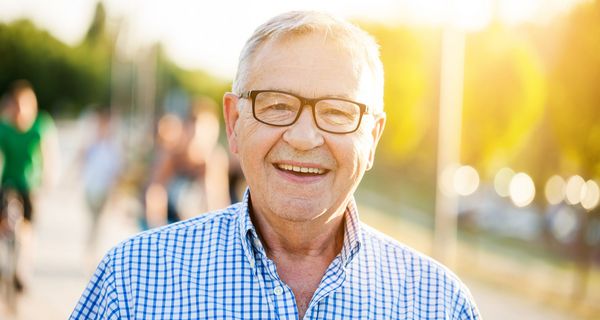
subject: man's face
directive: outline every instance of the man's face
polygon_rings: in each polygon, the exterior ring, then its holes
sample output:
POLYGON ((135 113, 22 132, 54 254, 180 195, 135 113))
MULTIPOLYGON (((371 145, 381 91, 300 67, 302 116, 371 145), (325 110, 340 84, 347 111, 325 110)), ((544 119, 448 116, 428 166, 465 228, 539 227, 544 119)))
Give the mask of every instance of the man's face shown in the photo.
POLYGON ((37 100, 34 92, 30 89, 24 89, 17 94, 15 98, 13 121, 20 129, 25 129, 29 128, 36 118, 38 109, 37 104, 37 100))
MULTIPOLYGON (((324 132, 316 127, 309 107, 304 107, 297 122, 287 127, 275 127, 258 122, 253 118, 251 99, 239 99, 230 93, 224 97, 225 118, 231 151, 238 154, 242 168, 252 193, 252 209, 270 220, 277 218, 292 221, 312 221, 319 218, 326 222, 333 214, 341 214, 364 173, 372 164, 376 145, 384 126, 385 120, 383 116, 375 118, 371 115, 364 115, 359 130, 348 134, 335 134, 324 132), (298 173, 291 170, 299 167, 311 172, 298 173)), ((309 98, 332 96, 345 98, 364 103, 373 107, 373 84, 371 73, 351 57, 350 53, 328 40, 322 34, 309 34, 282 40, 268 41, 259 48, 254 57, 248 90, 282 90, 309 98)))

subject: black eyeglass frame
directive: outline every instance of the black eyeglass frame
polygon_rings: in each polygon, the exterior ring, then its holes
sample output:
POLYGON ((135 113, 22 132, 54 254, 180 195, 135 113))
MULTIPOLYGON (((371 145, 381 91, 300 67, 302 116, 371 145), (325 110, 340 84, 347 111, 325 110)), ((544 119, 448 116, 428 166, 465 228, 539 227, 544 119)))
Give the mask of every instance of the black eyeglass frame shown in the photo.
POLYGON ((371 113, 367 105, 362 103, 347 99, 335 97, 333 97, 307 98, 289 92, 278 90, 250 90, 239 95, 240 98, 250 99, 252 103, 252 113, 255 120, 267 125, 278 127, 285 127, 290 126, 297 122, 304 108, 303 107, 307 105, 311 106, 313 119, 316 126, 322 131, 334 134, 348 134, 357 131, 362 121, 363 115, 371 113), (267 92, 287 94, 296 98, 301 102, 301 106, 298 111, 295 118, 288 124, 272 124, 259 119, 256 114, 255 109, 255 101, 258 94, 267 92), (335 100, 347 102, 355 104, 360 107, 360 113, 356 127, 353 130, 349 131, 340 132, 327 130, 320 127, 316 117, 316 104, 323 100, 335 100))

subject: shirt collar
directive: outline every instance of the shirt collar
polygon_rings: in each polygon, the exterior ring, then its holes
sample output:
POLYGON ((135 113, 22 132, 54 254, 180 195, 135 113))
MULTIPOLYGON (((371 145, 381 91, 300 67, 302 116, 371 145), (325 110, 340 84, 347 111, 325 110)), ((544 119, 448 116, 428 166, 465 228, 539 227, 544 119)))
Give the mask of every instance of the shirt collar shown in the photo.
POLYGON ((254 265, 253 243, 255 239, 258 239, 258 237, 255 229, 250 218, 249 206, 250 200, 250 192, 249 188, 247 188, 242 199, 240 208, 238 229, 240 234, 240 237, 244 253, 251 265, 254 265))
MULTIPOLYGON (((358 216, 358 211, 354 197, 351 197, 344 214, 344 242, 339 256, 344 267, 350 263, 359 251, 362 240, 360 224, 358 216)), ((239 230, 242 241, 243 250, 249 261, 254 265, 254 250, 265 255, 263 246, 256 246, 259 238, 250 217, 250 189, 246 188, 240 207, 239 230)))
POLYGON ((344 267, 348 265, 359 251, 362 242, 360 222, 358 215, 358 211, 354 197, 352 197, 347 206, 344 216, 344 240, 342 249, 340 253, 341 261, 344 267))

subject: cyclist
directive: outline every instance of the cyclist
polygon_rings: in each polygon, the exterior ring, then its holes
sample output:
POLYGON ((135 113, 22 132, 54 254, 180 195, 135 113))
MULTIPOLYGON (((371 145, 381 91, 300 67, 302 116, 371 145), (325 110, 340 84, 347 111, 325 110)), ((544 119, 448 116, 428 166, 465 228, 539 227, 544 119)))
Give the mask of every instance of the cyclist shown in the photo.
POLYGON ((12 84, 8 95, 10 100, 4 108, 0 122, 0 150, 3 160, 2 175, 0 189, 0 196, 9 190, 19 193, 23 206, 23 220, 17 227, 17 233, 21 246, 18 260, 15 284, 18 290, 22 290, 25 278, 29 273, 25 271, 30 265, 32 239, 33 235, 31 225, 34 210, 33 205, 33 194, 37 188, 41 186, 41 182, 52 184, 56 181, 58 148, 55 124, 49 114, 43 111, 38 111, 37 97, 30 83, 24 80, 18 80, 12 84))

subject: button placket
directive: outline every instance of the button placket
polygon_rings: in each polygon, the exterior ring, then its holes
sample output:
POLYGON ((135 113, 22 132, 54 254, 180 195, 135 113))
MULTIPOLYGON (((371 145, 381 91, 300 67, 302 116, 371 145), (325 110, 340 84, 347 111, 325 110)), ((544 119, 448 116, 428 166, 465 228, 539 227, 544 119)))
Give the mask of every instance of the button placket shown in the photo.
MULTIPOLYGON (((346 267, 342 266, 339 257, 334 260, 334 261, 330 267, 326 272, 324 277, 328 279, 333 280, 326 286, 322 286, 320 285, 317 289, 311 302, 311 306, 313 303, 316 305, 323 299, 330 294, 336 291, 344 283, 346 276, 346 267)), ((309 305, 309 310, 311 307, 309 305)))
POLYGON ((280 320, 288 319, 287 320, 297 319, 297 308, 293 293, 291 291, 284 283, 280 282, 273 282, 272 294, 273 300, 280 320))

